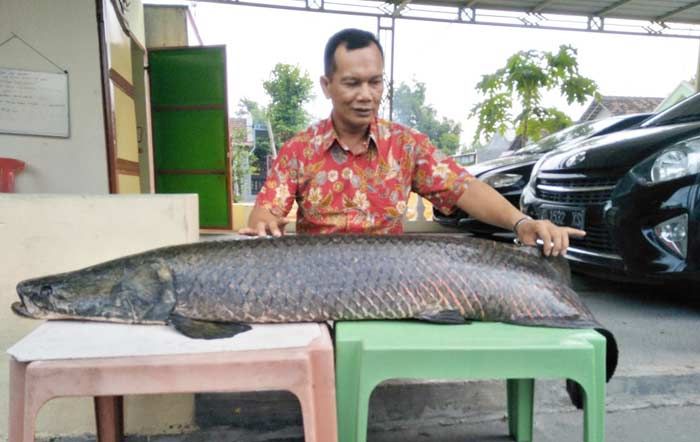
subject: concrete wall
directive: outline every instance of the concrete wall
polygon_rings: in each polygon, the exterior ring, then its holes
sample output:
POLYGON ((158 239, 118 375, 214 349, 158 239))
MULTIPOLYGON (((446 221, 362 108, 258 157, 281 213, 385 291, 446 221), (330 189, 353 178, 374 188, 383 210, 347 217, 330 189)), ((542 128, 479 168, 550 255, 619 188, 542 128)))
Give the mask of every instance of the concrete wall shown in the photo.
MULTIPOLYGON (((198 241, 199 234, 197 197, 193 195, 105 195, 95 196, 73 195, 23 195, 0 194, 0 325, 0 436, 0 440, 7 439, 8 393, 8 357, 4 351, 39 325, 40 321, 17 317, 10 310, 10 304, 18 299, 14 288, 18 281, 32 277, 78 269, 95 263, 161 246, 198 241)), ((126 432, 140 434, 160 434, 185 430, 193 418, 193 395, 160 396, 126 397, 126 432)), ((94 432, 94 415, 92 402, 89 398, 51 400, 40 412, 37 430, 37 435, 79 435, 94 432)))
MULTIPOLYGON (((28 165, 25 171, 18 175, 16 182, 16 191, 20 193, 108 193, 108 181, 99 56, 96 16, 96 2, 92 0, 73 0, 69 2, 48 0, 0 0, 0 41, 6 40, 14 32, 69 73, 70 138, 57 138, 0 134, 0 157, 12 157, 25 161, 28 165)), ((56 68, 16 39, 0 48, 0 67, 56 72, 56 68)))

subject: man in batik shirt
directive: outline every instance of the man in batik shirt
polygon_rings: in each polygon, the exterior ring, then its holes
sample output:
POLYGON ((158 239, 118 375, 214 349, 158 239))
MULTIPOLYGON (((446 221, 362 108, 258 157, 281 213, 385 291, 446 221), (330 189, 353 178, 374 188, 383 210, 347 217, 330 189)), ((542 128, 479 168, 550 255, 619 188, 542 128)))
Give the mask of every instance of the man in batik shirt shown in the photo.
POLYGON ((569 235, 582 236, 585 232, 575 229, 558 227, 548 221, 535 221, 521 213, 497 192, 471 175, 434 147, 425 135, 396 123, 380 119, 377 115, 383 91, 383 50, 372 33, 355 29, 346 29, 330 37, 325 50, 325 75, 321 77, 322 89, 333 105, 331 117, 321 121, 295 136, 282 146, 251 213, 248 224, 240 234, 281 236, 294 200, 298 203, 297 232, 312 234, 346 233, 381 234, 398 234, 402 232, 402 220, 409 194, 413 191, 426 198, 442 212, 448 214, 458 207, 481 221, 514 230, 521 242, 534 246, 537 239, 543 239, 545 255, 564 253, 569 243, 569 235))

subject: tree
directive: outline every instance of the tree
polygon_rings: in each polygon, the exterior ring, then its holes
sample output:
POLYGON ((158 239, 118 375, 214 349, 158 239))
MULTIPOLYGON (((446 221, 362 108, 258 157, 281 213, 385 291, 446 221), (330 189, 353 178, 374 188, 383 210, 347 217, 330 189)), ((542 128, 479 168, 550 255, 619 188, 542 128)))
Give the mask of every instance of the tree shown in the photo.
POLYGON ((307 72, 302 73, 298 66, 294 66, 278 62, 271 73, 271 78, 263 83, 263 87, 271 99, 267 112, 267 116, 270 121, 276 143, 281 145, 299 131, 305 128, 309 120, 309 115, 303 110, 303 105, 313 98, 312 91, 313 83, 307 72))
MULTIPOLYGON (((553 133, 570 126, 573 124, 573 120, 563 112, 555 108, 544 108, 545 114, 541 115, 537 114, 537 118, 532 118, 528 123, 528 132, 531 134, 537 134, 537 137, 530 135, 529 139, 537 140, 545 136, 553 133)), ((539 110, 534 111, 539 113, 539 110)))
POLYGON ((471 109, 470 117, 478 116, 478 124, 473 140, 478 141, 482 136, 489 137, 497 132, 501 134, 512 124, 518 135, 524 138, 524 144, 528 139, 535 140, 571 124, 571 119, 562 112, 553 108, 544 107, 541 103, 543 92, 558 88, 569 104, 575 101, 582 104, 590 97, 599 99, 598 88, 595 81, 579 74, 576 49, 569 45, 561 45, 556 53, 532 50, 519 52, 509 57, 504 67, 491 74, 483 75, 476 87, 486 98, 471 109), (517 107, 520 112, 513 118, 513 111, 517 107))
POLYGON ((242 193, 246 177, 257 172, 257 167, 255 163, 253 154, 250 151, 249 147, 246 142, 246 129, 236 127, 232 129, 230 136, 233 153, 231 166, 232 170, 234 197, 234 202, 240 202, 242 198, 242 193))
POLYGON ((393 106, 394 120, 411 127, 427 135, 436 146, 445 153, 449 155, 455 154, 459 146, 461 128, 460 124, 443 117, 440 122, 437 118, 437 112, 432 106, 425 104, 426 87, 424 83, 414 81, 413 87, 402 82, 394 91, 393 106))
POLYGON ((252 117, 253 128, 255 135, 254 156, 251 160, 251 164, 261 171, 265 166, 267 156, 271 154, 269 134, 265 137, 256 129, 262 127, 267 127, 268 117, 268 109, 253 100, 246 98, 242 98, 239 103, 238 115, 241 116, 248 114, 252 117))
POLYGON ((278 63, 271 72, 270 80, 263 82, 263 86, 270 98, 271 102, 267 107, 247 98, 240 99, 238 115, 251 114, 254 126, 268 127, 268 137, 256 137, 255 155, 260 166, 265 165, 265 158, 272 153, 271 140, 277 145, 282 144, 307 125, 309 118, 302 105, 314 97, 311 93, 313 83, 307 73, 302 73, 298 67, 286 64, 278 63))
POLYGON ((268 118, 267 113, 267 109, 263 106, 253 100, 244 97, 240 100, 239 105, 238 115, 241 116, 246 114, 246 113, 251 115, 254 124, 265 124, 268 118))

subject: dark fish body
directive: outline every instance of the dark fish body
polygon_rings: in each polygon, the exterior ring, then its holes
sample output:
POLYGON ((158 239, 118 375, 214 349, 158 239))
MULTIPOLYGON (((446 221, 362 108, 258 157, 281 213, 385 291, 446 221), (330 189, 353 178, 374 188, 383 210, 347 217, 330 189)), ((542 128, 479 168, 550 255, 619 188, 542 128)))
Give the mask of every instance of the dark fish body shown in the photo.
POLYGON ((196 319, 244 322, 294 322, 340 320, 419 318, 445 311, 456 311, 466 319, 559 326, 595 326, 595 321, 568 284, 568 273, 562 271, 561 262, 539 258, 537 249, 530 252, 501 244, 476 240, 397 236, 391 237, 339 236, 290 238, 204 243, 161 250, 163 258, 170 263, 175 283, 176 304, 173 313, 196 319))
POLYGON ((48 312, 49 316, 140 323, 166 322, 172 314, 191 319, 224 322, 261 323, 372 319, 429 318, 441 312, 456 312, 464 319, 562 327, 594 327, 599 325, 569 285, 568 266, 563 258, 542 258, 538 250, 466 238, 430 236, 288 236, 280 239, 262 238, 245 240, 209 241, 157 249, 111 261, 79 271, 21 282, 17 289, 30 315, 41 316, 38 310, 48 312))
MULTIPOLYGON (((612 377, 617 361, 617 348, 613 336, 598 323, 570 286, 568 266, 564 258, 544 258, 538 249, 461 237, 427 236, 295 236, 202 242, 162 248, 110 261, 77 271, 23 281, 16 287, 21 300, 11 307, 19 315, 46 319, 80 319, 132 323, 170 323, 188 336, 202 338, 231 336, 249 329, 248 323, 317 322, 332 320, 392 319, 412 318, 436 322, 457 323, 465 320, 498 321, 514 324, 572 328, 596 328, 607 337, 607 375, 612 377)), ((571 398, 579 406, 581 398, 570 389, 571 398)))

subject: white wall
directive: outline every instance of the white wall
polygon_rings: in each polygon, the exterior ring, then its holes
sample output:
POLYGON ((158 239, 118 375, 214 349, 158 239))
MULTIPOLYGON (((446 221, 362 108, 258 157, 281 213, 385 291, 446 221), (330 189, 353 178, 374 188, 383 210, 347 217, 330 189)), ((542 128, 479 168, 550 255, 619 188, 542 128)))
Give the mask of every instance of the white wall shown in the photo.
MULTIPOLYGON (((96 15, 96 2, 92 0, 0 0, 0 42, 6 40, 14 32, 69 73, 70 138, 65 139, 57 138, 0 134, 0 157, 11 157, 26 161, 27 169, 16 177, 16 193, 105 193, 109 191, 103 115, 102 94, 96 15)), ((55 67, 15 39, 0 48, 0 67, 56 72, 55 67)))

